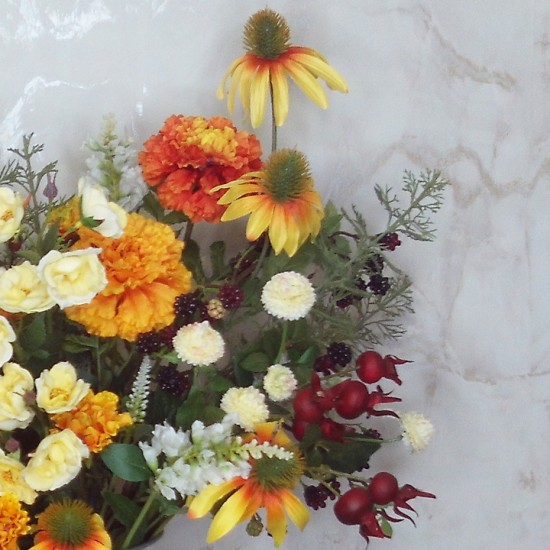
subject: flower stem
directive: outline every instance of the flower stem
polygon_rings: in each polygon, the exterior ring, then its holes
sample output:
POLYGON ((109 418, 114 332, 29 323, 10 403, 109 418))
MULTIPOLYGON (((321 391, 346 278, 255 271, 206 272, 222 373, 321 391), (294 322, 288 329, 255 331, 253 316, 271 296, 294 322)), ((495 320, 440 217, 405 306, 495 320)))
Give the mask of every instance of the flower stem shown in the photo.
POLYGON ((280 344, 275 361, 276 364, 280 363, 280 361, 286 349, 286 345, 288 333, 288 323, 286 320, 283 324, 282 329, 281 341, 280 344))
POLYGON ((151 506, 156 498, 156 494, 154 490, 152 490, 146 501, 143 506, 138 516, 133 524, 124 541, 122 545, 121 550, 127 550, 130 546, 134 537, 140 526, 143 522, 151 506))

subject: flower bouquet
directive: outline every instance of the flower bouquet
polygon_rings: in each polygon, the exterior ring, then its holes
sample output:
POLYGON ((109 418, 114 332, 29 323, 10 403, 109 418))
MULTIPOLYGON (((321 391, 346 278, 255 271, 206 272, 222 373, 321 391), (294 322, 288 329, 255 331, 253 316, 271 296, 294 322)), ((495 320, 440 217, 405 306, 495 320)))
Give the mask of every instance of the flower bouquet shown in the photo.
POLYGON ((159 535, 172 516, 184 513, 191 519, 213 515, 206 540, 213 543, 242 522, 252 537, 267 531, 279 547, 287 534, 287 519, 304 530, 311 511, 333 502, 336 520, 355 527, 364 538, 391 538, 393 523, 411 519, 411 499, 435 496, 400 480, 388 471, 369 472, 370 456, 387 445, 402 439, 416 453, 426 446, 434 427, 417 412, 401 412, 391 386, 401 384, 398 370, 410 361, 377 352, 376 347, 405 333, 398 317, 411 310, 410 280, 390 259, 404 237, 429 241, 434 235, 429 216, 439 208, 445 181, 438 172, 406 173, 402 192, 374 188, 388 222, 372 234, 361 211, 324 204, 315 187, 306 156, 296 149, 277 149, 277 133, 289 114, 288 78, 323 109, 328 103, 322 81, 335 91, 348 92, 344 78, 314 49, 290 45, 289 27, 280 15, 266 8, 250 17, 243 36, 247 53, 232 63, 217 93, 233 112, 237 95, 254 129, 262 124, 268 104, 271 108, 272 134, 271 152, 265 159, 257 136, 237 128, 228 118, 173 115, 136 151, 131 140, 118 136, 113 117, 107 117, 101 135, 87 144, 91 154, 74 195, 62 196, 56 186, 56 163, 36 168, 44 148, 27 135, 21 147, 12 149, 13 159, 0 170, 0 365, 0 548, 36 550, 130 548, 159 535), (247 216, 245 237, 207 243, 196 240, 196 224, 225 224, 247 216), (391 435, 382 437, 379 417, 391 435))

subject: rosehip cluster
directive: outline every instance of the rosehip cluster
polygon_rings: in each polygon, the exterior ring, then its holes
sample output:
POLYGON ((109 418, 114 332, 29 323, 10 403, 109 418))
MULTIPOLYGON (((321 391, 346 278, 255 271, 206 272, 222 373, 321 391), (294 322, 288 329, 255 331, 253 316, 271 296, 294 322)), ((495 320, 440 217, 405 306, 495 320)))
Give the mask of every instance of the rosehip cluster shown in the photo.
POLYGON ((370 391, 362 381, 347 379, 330 388, 324 389, 321 385, 318 373, 313 373, 311 377, 311 385, 297 392, 293 401, 294 414, 293 431, 296 438, 302 440, 307 429, 312 424, 318 425, 324 438, 336 441, 343 441, 346 433, 354 429, 349 426, 338 422, 326 416, 329 411, 333 410, 342 418, 348 420, 357 418, 365 413, 369 416, 380 416, 385 415, 398 416, 395 412, 387 410, 376 410, 376 406, 385 403, 398 402, 402 399, 395 397, 391 397, 389 393, 384 393, 379 386, 374 390, 370 391))
POLYGON ((382 538, 389 538, 380 525, 379 518, 383 518, 392 522, 398 522, 408 518, 414 524, 413 519, 402 509, 415 512, 407 501, 417 497, 436 498, 433 494, 421 491, 408 484, 399 487, 397 480, 393 475, 387 472, 380 472, 372 478, 368 487, 354 487, 350 489, 339 498, 334 507, 334 512, 338 520, 345 525, 360 525, 359 533, 369 542, 369 537, 382 538), (390 516, 383 507, 393 506, 393 513, 400 517, 390 516))

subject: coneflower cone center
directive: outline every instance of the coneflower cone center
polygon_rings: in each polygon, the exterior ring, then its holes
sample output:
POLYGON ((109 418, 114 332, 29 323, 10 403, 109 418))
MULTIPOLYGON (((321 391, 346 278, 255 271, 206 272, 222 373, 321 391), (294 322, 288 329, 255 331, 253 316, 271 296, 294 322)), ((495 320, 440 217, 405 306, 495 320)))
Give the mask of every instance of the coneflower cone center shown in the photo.
POLYGON ((300 196, 311 184, 311 177, 308 163, 304 155, 294 150, 283 149, 273 153, 270 157, 264 170, 265 174, 264 186, 276 202, 283 203, 300 196))
POLYGON ((295 453, 293 458, 287 460, 275 457, 262 457, 255 462, 253 473, 254 477, 259 485, 266 491, 271 491, 285 488, 289 489, 295 487, 303 472, 303 467, 302 463, 295 453))
POLYGON ((92 518, 92 511, 88 506, 81 502, 75 502, 73 503, 56 503, 51 505, 43 514, 41 518, 43 528, 56 543, 74 546, 82 545, 87 540, 91 534, 92 528, 91 524, 92 518))
POLYGON ((286 22, 282 16, 273 10, 268 9, 264 9, 252 15, 247 22, 244 29, 243 43, 247 52, 265 59, 276 59, 286 52, 290 44, 290 30, 286 22))

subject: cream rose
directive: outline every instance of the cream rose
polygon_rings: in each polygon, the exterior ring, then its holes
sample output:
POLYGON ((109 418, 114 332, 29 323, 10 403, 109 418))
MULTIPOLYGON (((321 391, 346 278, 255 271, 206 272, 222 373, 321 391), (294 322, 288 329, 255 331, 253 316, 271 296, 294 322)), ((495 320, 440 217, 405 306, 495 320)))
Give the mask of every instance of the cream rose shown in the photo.
POLYGON ((15 495, 18 500, 30 505, 35 501, 37 494, 25 481, 22 477, 24 466, 18 461, 5 455, 4 451, 0 450, 0 495, 10 493, 15 495))
POLYGON ((69 411, 75 408, 89 391, 90 385, 77 377, 76 370, 73 365, 68 362, 59 362, 52 366, 51 369, 43 371, 35 383, 36 389, 36 401, 38 406, 50 414, 54 414, 69 411))
POLYGON ((37 267, 27 261, 5 271, 0 274, 0 308, 11 313, 28 313, 45 311, 53 307, 55 303, 50 296, 45 282, 41 279, 37 271, 37 267))
POLYGON ((60 488, 74 479, 81 469, 82 459, 89 457, 89 451, 86 445, 68 428, 63 431, 46 436, 40 443, 22 473, 22 477, 31 488, 37 491, 50 491, 60 488))
POLYGON ((0 315, 0 365, 2 365, 11 359, 13 352, 12 342, 15 342, 16 337, 15 333, 8 320, 4 317, 0 315))
POLYGON ((103 189, 100 185, 88 183, 85 178, 81 178, 78 183, 79 194, 81 197, 81 207, 83 216, 101 222, 93 229, 106 237, 119 238, 124 232, 128 217, 126 211, 117 204, 113 202, 108 201, 103 189))
POLYGON ((23 202, 23 198, 8 187, 0 187, 0 242, 5 242, 12 238, 19 229, 24 212, 23 202))
POLYGON ((38 265, 38 273, 45 282, 51 297, 62 309, 67 307, 89 303, 96 295, 104 289, 107 284, 106 270, 99 260, 100 248, 87 248, 63 253, 55 250, 48 252, 40 261, 38 265))
POLYGON ((9 431, 19 428, 26 428, 30 423, 34 417, 34 412, 27 403, 26 394, 33 391, 34 387, 34 381, 32 375, 25 369, 16 363, 8 362, 2 366, 3 373, 0 377, 0 430, 9 431))

